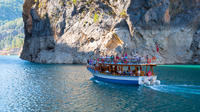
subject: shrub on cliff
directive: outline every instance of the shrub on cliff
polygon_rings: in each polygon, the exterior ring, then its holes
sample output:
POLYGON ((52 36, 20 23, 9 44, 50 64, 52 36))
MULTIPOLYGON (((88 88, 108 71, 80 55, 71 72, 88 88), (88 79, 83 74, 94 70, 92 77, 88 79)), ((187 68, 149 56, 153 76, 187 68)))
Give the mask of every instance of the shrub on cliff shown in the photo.
POLYGON ((99 21, 99 16, 96 12, 94 15, 93 21, 94 20, 95 23, 99 21))

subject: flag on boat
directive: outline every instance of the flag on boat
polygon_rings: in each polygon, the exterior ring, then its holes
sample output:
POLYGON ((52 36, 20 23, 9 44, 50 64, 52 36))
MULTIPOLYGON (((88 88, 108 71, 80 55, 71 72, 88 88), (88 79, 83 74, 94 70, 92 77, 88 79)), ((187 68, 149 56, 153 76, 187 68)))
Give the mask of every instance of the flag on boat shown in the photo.
POLYGON ((159 52, 159 47, 157 43, 156 46, 156 51, 159 52))

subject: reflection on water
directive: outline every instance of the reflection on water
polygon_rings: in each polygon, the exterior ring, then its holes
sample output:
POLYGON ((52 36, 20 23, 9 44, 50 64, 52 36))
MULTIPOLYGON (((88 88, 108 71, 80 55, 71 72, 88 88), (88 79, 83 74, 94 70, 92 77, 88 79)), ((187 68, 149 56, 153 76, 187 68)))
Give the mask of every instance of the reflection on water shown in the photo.
POLYGON ((141 86, 128 86, 106 83, 94 80, 91 74, 86 70, 85 66, 79 65, 63 65, 41 64, 36 64, 21 60, 15 56, 0 56, 0 112, 15 111, 32 111, 36 112, 41 111, 67 111, 65 112, 74 111, 97 111, 101 112, 104 111, 108 112, 117 111, 159 112, 162 111, 167 112, 190 111, 192 112, 199 111, 200 107, 200 93, 200 75, 200 71, 199 67, 175 67, 163 66, 157 67, 157 73, 163 85, 147 87, 141 86))

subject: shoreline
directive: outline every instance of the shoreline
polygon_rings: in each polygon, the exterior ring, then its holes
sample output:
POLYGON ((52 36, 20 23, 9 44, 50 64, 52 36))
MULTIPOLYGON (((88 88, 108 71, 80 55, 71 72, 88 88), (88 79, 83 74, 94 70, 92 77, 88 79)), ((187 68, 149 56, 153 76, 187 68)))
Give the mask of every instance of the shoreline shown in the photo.
MULTIPOLYGON (((16 56, 20 59, 28 62, 39 64, 59 64, 57 65, 61 64, 60 65, 66 64, 64 65, 88 65, 85 63, 44 63, 32 62, 27 60, 21 59, 19 55, 1 55, 0 53, 0 56, 9 56, 7 57, 12 56, 16 56)), ((170 66, 183 65, 200 65, 200 64, 196 64, 188 63, 184 64, 180 63, 175 63, 173 64, 157 64, 157 66, 167 66, 172 65, 170 66)))
MULTIPOLYGON (((39 64, 59 64, 57 65, 61 64, 60 65, 66 64, 64 65, 88 65, 85 63, 43 63, 33 62, 26 60, 20 58, 20 56, 15 54, 5 55, 0 54, 0 56, 9 56, 7 57, 12 56, 16 56, 20 59, 28 62, 39 64)), ((157 64, 157 66, 167 66, 171 65, 169 66, 183 65, 200 65, 200 64, 195 64, 189 63, 183 64, 179 63, 175 63, 173 64, 157 64)))

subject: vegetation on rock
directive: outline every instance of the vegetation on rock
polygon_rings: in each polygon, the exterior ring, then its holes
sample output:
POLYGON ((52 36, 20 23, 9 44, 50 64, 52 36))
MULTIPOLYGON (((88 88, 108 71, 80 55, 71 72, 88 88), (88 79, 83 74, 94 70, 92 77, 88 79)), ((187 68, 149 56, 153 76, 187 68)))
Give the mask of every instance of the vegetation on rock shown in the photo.
POLYGON ((10 50, 14 48, 21 48, 23 46, 24 36, 24 26, 22 18, 21 19, 22 13, 22 7, 24 0, 1 0, 0 3, 0 38, 0 50, 10 50))
POLYGON ((22 5, 24 1, 25 0, 0 0, 0 25, 4 24, 8 21, 9 21, 13 20, 22 16, 22 5))
POLYGON ((94 22, 98 22, 99 20, 99 16, 96 12, 94 15, 94 19, 93 17, 94 21, 94 22))

